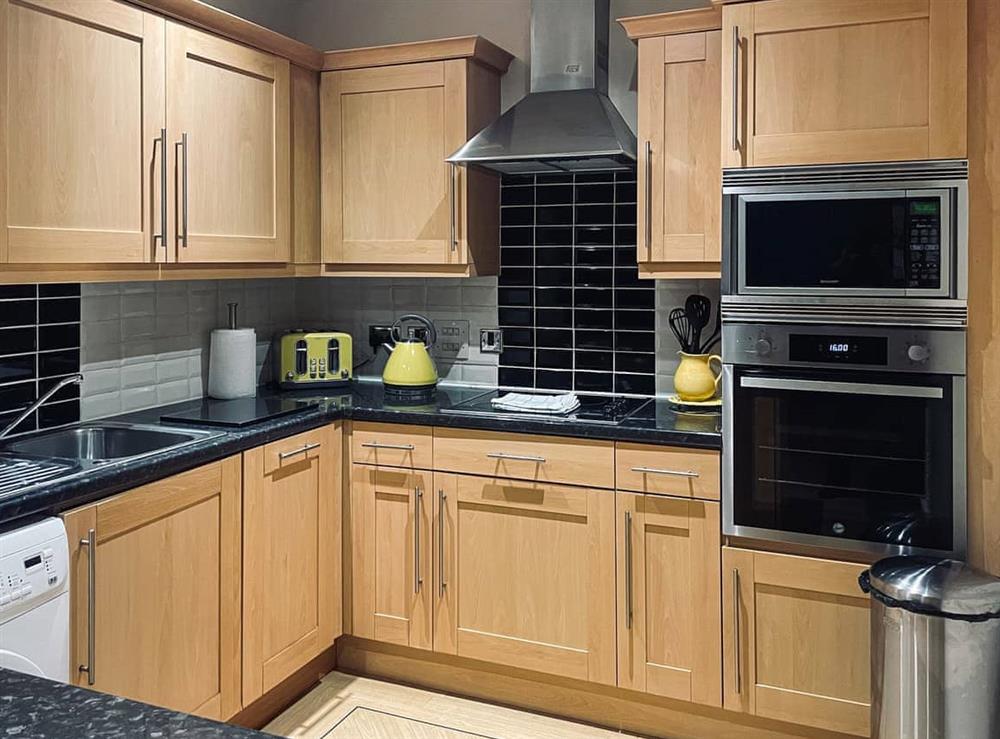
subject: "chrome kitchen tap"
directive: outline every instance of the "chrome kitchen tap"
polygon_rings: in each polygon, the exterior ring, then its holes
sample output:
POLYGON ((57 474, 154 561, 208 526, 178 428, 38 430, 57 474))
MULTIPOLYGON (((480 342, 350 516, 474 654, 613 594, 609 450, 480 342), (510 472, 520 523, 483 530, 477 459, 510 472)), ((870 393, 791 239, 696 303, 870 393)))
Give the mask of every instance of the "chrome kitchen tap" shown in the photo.
POLYGON ((26 418, 60 390, 65 387, 71 384, 80 384, 83 380, 83 375, 78 373, 64 378, 42 395, 17 416, 16 418, 0 431, 0 440, 6 436, 26 418))

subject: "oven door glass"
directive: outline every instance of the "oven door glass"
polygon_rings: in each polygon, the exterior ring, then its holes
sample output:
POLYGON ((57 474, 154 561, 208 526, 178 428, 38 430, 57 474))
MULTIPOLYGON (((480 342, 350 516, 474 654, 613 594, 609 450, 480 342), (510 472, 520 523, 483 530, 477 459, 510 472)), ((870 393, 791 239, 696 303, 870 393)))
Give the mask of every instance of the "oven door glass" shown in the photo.
POLYGON ((739 204, 742 292, 860 295, 946 295, 948 291, 948 199, 946 191, 910 191, 883 191, 877 192, 764 195, 740 195, 739 204))
POLYGON ((781 532, 948 551, 953 550, 953 379, 945 376, 862 373, 737 370, 734 377, 733 442, 733 524, 750 528, 781 532))

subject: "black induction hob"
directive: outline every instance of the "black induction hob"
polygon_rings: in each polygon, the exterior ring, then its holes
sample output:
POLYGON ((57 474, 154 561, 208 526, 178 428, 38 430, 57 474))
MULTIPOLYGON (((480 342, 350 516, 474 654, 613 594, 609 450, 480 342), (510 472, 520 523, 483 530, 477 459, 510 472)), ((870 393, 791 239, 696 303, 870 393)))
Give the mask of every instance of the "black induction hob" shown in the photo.
POLYGON ((317 407, 319 401, 273 396, 240 398, 228 400, 205 399, 191 408, 172 412, 162 416, 160 420, 166 423, 199 425, 238 428, 307 410, 317 407))
POLYGON ((568 414, 557 414, 537 412, 512 411, 495 408, 491 403, 492 399, 508 394, 504 389, 484 393, 449 408, 440 409, 442 413, 465 415, 484 415, 554 421, 579 421, 612 425, 618 425, 648 404, 652 399, 621 396, 610 396, 577 394, 580 406, 568 414))

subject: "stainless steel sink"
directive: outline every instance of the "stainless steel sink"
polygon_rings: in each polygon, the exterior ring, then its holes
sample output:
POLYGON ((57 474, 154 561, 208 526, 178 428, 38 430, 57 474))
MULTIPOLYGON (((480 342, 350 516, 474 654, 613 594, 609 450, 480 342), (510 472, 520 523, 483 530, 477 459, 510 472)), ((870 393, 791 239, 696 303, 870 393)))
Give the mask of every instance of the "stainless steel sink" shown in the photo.
POLYGON ((108 423, 104 424, 90 424, 66 428, 22 439, 14 440, 0 446, 0 451, 5 455, 56 458, 98 463, 130 459, 175 449, 216 436, 218 432, 164 427, 152 425, 108 423))

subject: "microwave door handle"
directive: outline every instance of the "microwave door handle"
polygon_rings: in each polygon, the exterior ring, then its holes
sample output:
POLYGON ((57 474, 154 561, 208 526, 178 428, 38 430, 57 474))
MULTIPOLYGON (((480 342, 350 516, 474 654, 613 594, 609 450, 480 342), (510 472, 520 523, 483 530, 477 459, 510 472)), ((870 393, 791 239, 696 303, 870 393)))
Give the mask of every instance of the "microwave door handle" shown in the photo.
POLYGON ((799 379, 787 379, 763 377, 741 377, 740 387, 851 394, 919 398, 941 399, 945 396, 942 388, 931 386, 915 386, 869 383, 836 382, 799 379))

